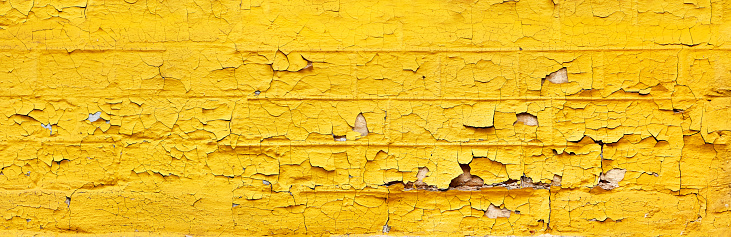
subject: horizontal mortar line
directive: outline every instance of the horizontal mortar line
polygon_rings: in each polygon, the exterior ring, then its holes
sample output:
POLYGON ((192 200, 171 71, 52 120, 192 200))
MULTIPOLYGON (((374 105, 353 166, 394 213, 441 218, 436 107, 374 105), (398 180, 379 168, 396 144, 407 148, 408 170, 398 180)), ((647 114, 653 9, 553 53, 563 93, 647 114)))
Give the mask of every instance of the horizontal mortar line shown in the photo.
MULTIPOLYGON (((300 142, 292 143, 237 143, 229 146, 243 147, 272 147, 279 146, 283 147, 290 146, 298 147, 317 146, 392 146, 396 147, 423 146, 503 146, 537 146, 542 147, 546 146, 555 147, 580 146, 584 146, 584 144, 571 143, 563 144, 552 144, 530 143, 468 143, 461 142, 447 143, 389 143, 385 142, 371 143, 353 143, 345 141, 346 142, 316 143, 302 143, 300 142)), ((41 142, 45 145, 61 145, 65 146, 72 145, 95 144, 117 144, 112 142, 97 142, 95 141, 79 142, 72 141, 66 142, 30 141, 26 140, 7 140, 0 143, 0 145, 10 145, 17 142, 41 142)), ((127 143, 131 145, 142 143, 141 141, 134 143, 127 143)), ((183 144, 187 146, 193 146, 196 144, 183 144)), ((207 140, 199 140, 202 141, 209 141, 207 140)), ((228 146, 227 144, 223 146, 228 146)))
MULTIPOLYGON (((301 48, 287 49, 285 47, 284 51, 291 52, 306 52, 310 53, 323 52, 331 53, 346 52, 350 52, 354 53, 361 52, 371 52, 375 53, 382 52, 405 52, 428 53, 457 52, 464 52, 469 53, 474 52, 478 53, 491 52, 540 52, 595 51, 599 52, 614 51, 637 51, 678 50, 701 51, 711 51, 715 50, 722 51, 729 51, 731 48, 693 48, 685 46, 673 46, 671 47, 589 47, 565 48, 525 48, 521 49, 518 47, 496 48, 458 48, 408 48, 404 49, 394 48, 383 48, 379 49, 369 48, 343 48, 339 49, 335 48, 325 49, 303 49, 301 48)), ((254 49, 237 49, 225 45, 195 44, 183 46, 174 46, 163 48, 153 48, 147 49, 135 47, 123 48, 79 48, 75 49, 61 48, 32 48, 28 49, 18 48, 12 48, 8 46, 0 46, 0 52, 5 51, 38 51, 61 52, 67 53, 76 51, 83 52, 110 51, 153 52, 162 52, 166 51, 170 48, 174 49, 183 48, 189 48, 197 46, 208 49, 215 48, 231 49, 231 51, 236 52, 256 53, 263 52, 277 52, 280 48, 254 49)))
MULTIPOLYGON (((300 193, 310 194, 313 193, 335 193, 375 195, 381 194, 400 195, 412 195, 420 193, 436 193, 432 191, 414 189, 410 190, 391 190, 386 187, 382 189, 362 190, 308 190, 304 189, 297 192, 300 193)), ((453 189, 444 191, 439 193, 450 193, 460 195, 469 195, 493 193, 503 193, 526 192, 549 192, 545 189, 524 188, 516 189, 508 189, 505 187, 492 187, 490 188, 482 188, 479 190, 472 191, 460 190, 453 189)))
MULTIPOLYGON (((248 97, 232 95, 216 96, 201 96, 165 95, 164 98, 180 98, 203 99, 224 99, 233 98, 249 100, 329 100, 338 101, 361 100, 402 100, 411 101, 415 100, 436 101, 442 100, 447 101, 458 101, 462 100, 481 101, 527 100, 566 100, 570 101, 593 100, 598 100, 602 101, 607 100, 670 100, 674 99, 679 100, 703 100, 703 98, 681 97, 654 97, 650 96, 638 97, 611 97, 607 98, 603 97, 541 97, 537 96, 519 97, 497 97, 491 98, 449 97, 444 98, 428 97, 361 97, 357 98, 349 97, 248 97)), ((62 97, 33 95, 34 99, 55 100, 59 99, 82 98, 117 99, 126 99, 130 97, 134 97, 142 99, 149 98, 160 98, 156 96, 144 95, 133 95, 127 94, 127 95, 116 97, 84 96, 68 96, 62 97)), ((21 98, 24 96, 10 95, 0 95, 0 98, 4 97, 15 98, 21 98)), ((719 96, 714 98, 724 98, 729 96, 719 96)))
MULTIPOLYGON (((555 52, 578 51, 596 51, 600 52, 605 51, 636 51, 659 50, 679 50, 683 49, 694 50, 721 50, 719 51, 731 50, 731 48, 695 48, 686 47, 656 48, 585 48, 558 48, 554 49, 524 48, 515 47, 507 48, 438 48, 434 49, 430 48, 392 49, 372 49, 368 48, 364 49, 330 49, 318 50, 296 49, 286 49, 286 51, 293 52, 373 52, 411 52, 432 53, 467 52, 465 53, 504 52, 555 52)), ((263 51, 257 50, 243 50, 239 49, 235 52, 247 52, 254 53, 263 51)), ((274 51, 277 49, 273 49, 270 51, 274 51)))
POLYGON ((363 98, 332 97, 277 97, 246 97, 247 100, 426 100, 433 101, 444 100, 455 101, 464 100, 487 101, 518 100, 661 100, 684 99, 691 99, 696 100, 696 98, 651 97, 647 98, 629 97, 603 98, 605 97, 534 97, 513 97, 491 98, 471 98, 467 97, 463 98, 458 97, 436 98, 432 97, 428 98, 412 97, 385 97, 363 98))

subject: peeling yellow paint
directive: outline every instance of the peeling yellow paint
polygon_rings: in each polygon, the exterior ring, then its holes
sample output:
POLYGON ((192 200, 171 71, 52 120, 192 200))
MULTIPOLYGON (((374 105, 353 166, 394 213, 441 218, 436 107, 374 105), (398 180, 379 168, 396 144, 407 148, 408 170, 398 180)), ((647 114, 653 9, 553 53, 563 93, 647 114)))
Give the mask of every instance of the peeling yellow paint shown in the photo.
POLYGON ((724 236, 731 232, 731 97, 731 1, 501 1, 322 1, 40 1, 0 1, 0 134, 0 235, 227 236, 295 235, 355 235, 514 236, 558 235, 563 236, 724 236))

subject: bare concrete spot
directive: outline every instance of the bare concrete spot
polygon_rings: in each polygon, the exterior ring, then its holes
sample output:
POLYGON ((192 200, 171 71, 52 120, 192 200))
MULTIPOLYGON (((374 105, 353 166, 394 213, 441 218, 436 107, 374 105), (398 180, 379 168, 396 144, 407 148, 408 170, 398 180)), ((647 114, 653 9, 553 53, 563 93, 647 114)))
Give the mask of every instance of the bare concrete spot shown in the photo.
POLYGON ((626 169, 621 169, 615 168, 611 170, 610 170, 605 174, 601 174, 600 176, 600 180, 598 186, 603 189, 607 190, 611 190, 620 186, 617 184, 624 178, 626 171, 626 169))
POLYGON ((421 167, 418 171, 417 176, 417 181, 415 182, 407 182, 404 189, 407 190, 415 189, 419 190, 438 191, 438 188, 434 185, 429 185, 422 180, 427 177, 427 173, 429 172, 429 169, 425 167, 421 167))
POLYGON ((236 207, 240 205, 235 203, 234 203, 233 202, 232 207, 236 207))
POLYGON ((268 182, 270 181, 264 180, 261 182, 265 185, 269 185, 272 183, 268 182))
POLYGON ((363 116, 361 112, 356 118, 355 124, 353 130, 353 131, 358 132, 362 135, 360 136, 367 136, 369 132, 368 129, 366 120, 364 116, 363 116))
POLYGON ((499 218, 506 218, 510 217, 511 213, 511 211, 506 208, 499 208, 495 206, 492 204, 490 204, 486 212, 485 211, 485 216, 488 218, 494 219, 499 218))
POLYGON ((418 181, 422 181, 426 176, 429 171, 430 170, 426 167, 420 167, 417 174, 417 179, 418 181))
POLYGON ((347 140, 346 136, 339 136, 333 135, 334 142, 335 141, 347 141, 347 140))
POLYGON ((559 84, 568 83, 567 70, 566 68, 562 68, 557 71, 549 74, 542 80, 542 84, 546 79, 550 82, 555 84, 559 84))
POLYGON ((88 120, 91 122, 94 122, 98 120, 99 118, 100 120, 101 112, 97 112, 93 114, 89 114, 88 116, 88 120))
POLYGON ((537 116, 527 113, 520 113, 516 115, 517 119, 517 121, 513 124, 521 123, 528 126, 538 126, 538 123, 537 116))
POLYGON ((66 207, 70 207, 71 198, 70 197, 66 197, 65 202, 65 204, 68 206, 66 207))
POLYGON ((552 179, 551 186, 559 186, 560 188, 562 180, 562 176, 556 175, 554 173, 553 181, 552 179))
POLYGON ((259 90, 257 90, 253 93, 257 96, 261 93, 259 90))
POLYGON ((475 190, 479 190, 484 184, 483 179, 477 176, 473 176, 470 172, 471 168, 468 164, 459 164, 464 174, 461 174, 452 180, 449 187, 460 190, 468 190, 470 191, 475 190))
POLYGON ((533 183, 532 178, 525 176, 523 176, 521 177, 520 188, 534 188, 536 185, 533 183))

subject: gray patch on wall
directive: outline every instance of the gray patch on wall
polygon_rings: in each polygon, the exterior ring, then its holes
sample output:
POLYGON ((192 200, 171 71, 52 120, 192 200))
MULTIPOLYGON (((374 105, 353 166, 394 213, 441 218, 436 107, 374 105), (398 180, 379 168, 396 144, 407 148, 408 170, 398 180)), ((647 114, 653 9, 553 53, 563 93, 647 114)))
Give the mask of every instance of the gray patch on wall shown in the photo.
POLYGON ((50 123, 47 125, 43 124, 42 122, 41 125, 43 128, 49 129, 48 130, 50 131, 50 135, 52 135, 52 125, 50 123))
POLYGON ((101 112, 97 112, 93 114, 89 114, 88 119, 90 122, 94 122, 101 118, 101 112))

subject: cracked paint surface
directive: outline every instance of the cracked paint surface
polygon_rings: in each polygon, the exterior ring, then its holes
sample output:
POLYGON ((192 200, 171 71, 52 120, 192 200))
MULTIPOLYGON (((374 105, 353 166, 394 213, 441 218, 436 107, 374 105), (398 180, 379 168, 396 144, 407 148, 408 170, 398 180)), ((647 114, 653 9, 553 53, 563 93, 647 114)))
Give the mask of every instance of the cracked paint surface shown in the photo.
POLYGON ((135 235, 216 236, 384 234, 454 236, 458 235, 697 236, 726 236, 731 228, 731 46, 731 1, 461 1, 143 1, 0 1, 0 126, 0 235, 135 235))

